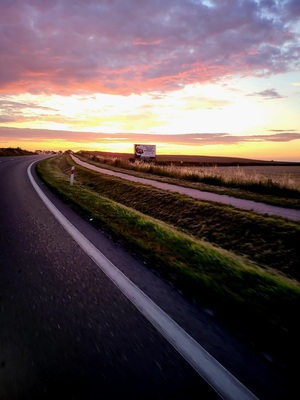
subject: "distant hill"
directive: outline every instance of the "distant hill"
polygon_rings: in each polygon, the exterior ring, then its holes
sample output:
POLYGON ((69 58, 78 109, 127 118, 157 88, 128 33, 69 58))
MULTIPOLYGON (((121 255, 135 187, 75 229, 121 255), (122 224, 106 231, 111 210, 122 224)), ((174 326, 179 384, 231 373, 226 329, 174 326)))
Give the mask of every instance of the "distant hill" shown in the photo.
MULTIPOLYGON (((243 158, 233 157, 227 157, 192 155, 156 155, 156 163, 163 164, 176 164, 190 166, 210 166, 214 165, 223 166, 251 166, 278 165, 276 166, 300 165, 300 163, 294 162, 288 162, 260 160, 243 158)), ((118 153, 95 151, 81 151, 84 153, 88 153, 92 155, 108 158, 117 158, 129 160, 129 159, 133 159, 134 155, 131 153, 118 153)))
POLYGON ((13 148, 9 147, 10 148, 0 148, 0 157, 3 156, 9 156, 7 157, 14 156, 19 156, 30 155, 34 155, 35 153, 30 151, 24 150, 18 147, 17 148, 13 148))

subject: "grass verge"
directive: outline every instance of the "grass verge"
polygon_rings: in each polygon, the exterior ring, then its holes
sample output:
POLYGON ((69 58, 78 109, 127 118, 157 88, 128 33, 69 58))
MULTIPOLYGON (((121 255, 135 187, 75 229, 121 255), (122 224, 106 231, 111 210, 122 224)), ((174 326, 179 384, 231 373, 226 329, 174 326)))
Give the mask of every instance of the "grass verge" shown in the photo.
MULTIPOLYGON (((256 213, 239 210, 231 206, 202 201, 178 194, 139 184, 91 171, 77 166, 77 180, 103 196, 167 223, 171 224, 184 232, 240 255, 245 256, 261 266, 280 272, 289 277, 300 281, 300 272, 299 268, 300 250, 298 243, 300 238, 300 224, 278 218, 262 216, 256 213)), ((70 169, 70 165, 68 162, 65 168, 70 169)))
MULTIPOLYGON (((78 167, 75 186, 70 187, 69 182, 70 159, 65 155, 44 160, 38 164, 37 172, 47 185, 85 217, 92 218, 95 224, 119 240, 131 251, 142 258, 162 276, 200 305, 213 309, 217 317, 265 350, 270 352, 288 365, 294 358, 299 335, 297 316, 300 303, 300 290, 299 283, 269 269, 259 267, 250 260, 213 245, 177 228, 178 227, 142 212, 132 200, 129 206, 113 199, 101 191, 99 187, 95 188, 97 179, 102 183, 103 176, 78 167)), ((112 186, 117 187, 116 179, 110 178, 112 186)), ((130 191, 129 187, 125 192, 123 186, 123 199, 130 191)), ((131 190, 136 186, 131 184, 131 190)), ((167 197, 163 202, 167 204, 167 197)), ((177 214, 174 207, 173 214, 177 214)), ((121 186, 121 180, 117 180, 121 186)))

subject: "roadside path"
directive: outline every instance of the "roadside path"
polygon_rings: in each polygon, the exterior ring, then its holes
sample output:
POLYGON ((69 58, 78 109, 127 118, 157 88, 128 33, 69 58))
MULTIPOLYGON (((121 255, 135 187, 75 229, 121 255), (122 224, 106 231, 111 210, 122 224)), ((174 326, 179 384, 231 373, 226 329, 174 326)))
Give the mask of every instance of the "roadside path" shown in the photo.
POLYGON ((97 167, 91 164, 82 161, 73 155, 71 155, 74 162, 84 167, 104 174, 114 176, 135 182, 152 186, 164 190, 180 193, 197 199, 216 202, 231 205, 238 208, 246 210, 251 210, 255 212, 282 217, 294 221, 300 221, 300 210, 292 209, 269 205, 264 203, 232 197, 233 196, 223 195, 202 191, 196 189, 183 187, 181 186, 152 180, 138 177, 127 174, 109 170, 104 168, 97 167))

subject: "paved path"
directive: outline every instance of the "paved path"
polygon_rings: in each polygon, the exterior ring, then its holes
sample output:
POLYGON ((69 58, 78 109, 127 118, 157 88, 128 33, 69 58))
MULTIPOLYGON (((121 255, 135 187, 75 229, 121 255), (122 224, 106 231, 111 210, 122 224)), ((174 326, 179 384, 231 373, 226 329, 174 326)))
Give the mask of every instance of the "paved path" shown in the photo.
POLYGON ((161 189, 179 193, 198 199, 216 202, 231 205, 238 208, 246 210, 251 210, 260 213, 278 216, 289 219, 289 220, 300 221, 300 210, 292 209, 269 205, 264 203, 232 197, 233 196, 223 195, 202 191, 196 189, 184 187, 167 183, 157 181, 138 177, 127 174, 109 170, 104 168, 101 168, 80 160, 71 154, 72 159, 78 164, 89 169, 105 174, 120 177, 120 178, 148 185, 161 189))

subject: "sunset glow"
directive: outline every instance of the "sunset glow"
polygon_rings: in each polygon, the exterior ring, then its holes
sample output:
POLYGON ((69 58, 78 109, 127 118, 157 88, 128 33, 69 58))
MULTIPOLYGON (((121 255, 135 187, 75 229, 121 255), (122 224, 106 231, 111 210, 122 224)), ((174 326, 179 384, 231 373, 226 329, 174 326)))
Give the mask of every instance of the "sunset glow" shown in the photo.
POLYGON ((131 153, 134 143, 156 143, 158 154, 184 154, 243 157, 248 158, 300 161, 300 2, 296 0, 229 0, 166 0, 159 2, 152 0, 83 1, 61 0, 51 1, 29 0, 1 1, 0 30, 0 43, 1 64, 0 85, 0 147, 21 147, 28 150, 44 149, 57 150, 94 150, 131 153))

